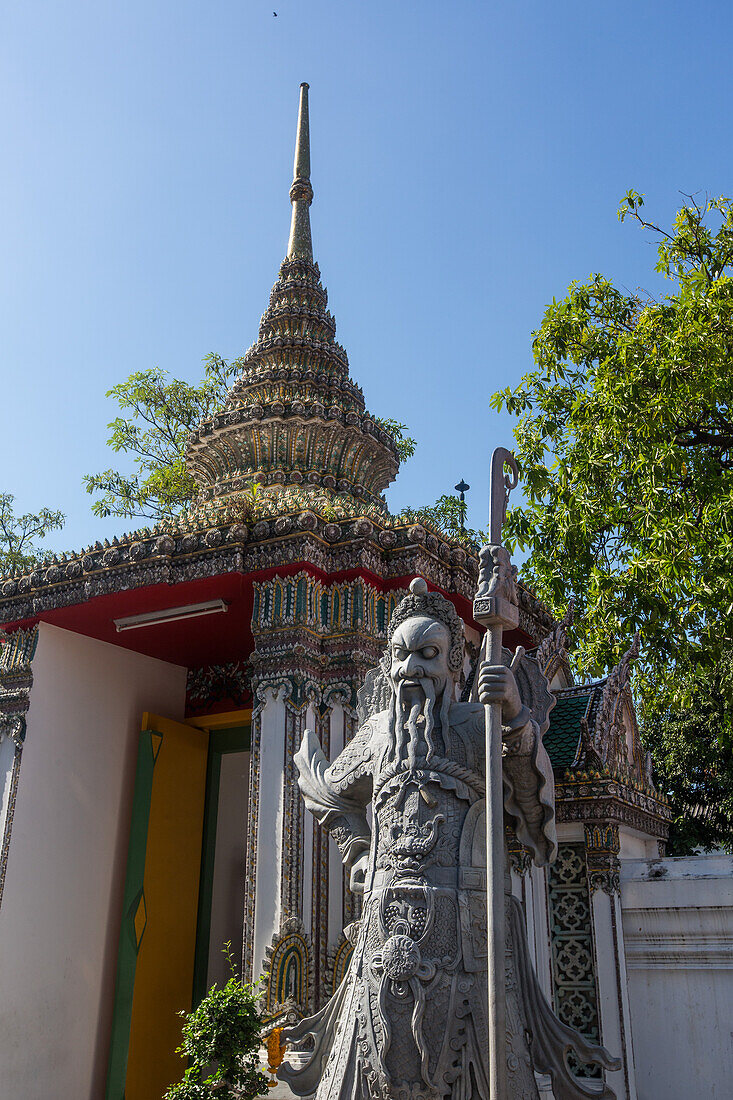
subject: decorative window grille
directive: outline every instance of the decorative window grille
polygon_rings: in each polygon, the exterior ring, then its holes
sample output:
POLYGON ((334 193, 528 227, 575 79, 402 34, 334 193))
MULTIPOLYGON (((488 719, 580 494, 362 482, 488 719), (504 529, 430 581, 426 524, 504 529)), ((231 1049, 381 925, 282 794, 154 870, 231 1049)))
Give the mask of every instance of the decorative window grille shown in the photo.
POLYGON ((300 621, 306 615, 307 602, 306 598, 307 594, 307 590, 306 579, 298 579, 296 594, 296 620, 300 621))
POLYGON ((338 633, 364 629, 378 637, 384 637, 388 618, 405 592, 399 590, 383 596, 360 578, 328 586, 303 572, 289 578, 276 577, 263 582, 254 581, 254 604, 252 624, 254 630, 278 630, 291 625, 306 625, 321 634, 338 633))
MULTIPOLYGON (((550 866, 548 879, 553 981, 553 998, 555 1011, 563 1022, 576 1029, 587 1039, 595 1043, 600 1042, 598 1004, 596 987, 590 894, 587 877, 584 844, 560 844, 556 862, 550 866)), ((570 1063, 576 1076, 598 1078, 601 1072, 597 1065, 583 1066, 571 1057, 570 1063)))

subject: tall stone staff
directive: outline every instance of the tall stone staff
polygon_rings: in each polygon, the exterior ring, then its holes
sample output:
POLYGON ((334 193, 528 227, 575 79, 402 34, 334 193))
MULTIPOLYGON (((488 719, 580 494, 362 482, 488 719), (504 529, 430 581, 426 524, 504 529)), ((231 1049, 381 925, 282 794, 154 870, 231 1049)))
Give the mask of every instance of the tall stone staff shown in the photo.
MULTIPOLYGON (((489 1068, 490 1100, 507 1100, 506 1065, 506 1011, 504 849, 504 810, 502 778, 502 723, 500 702, 485 705, 486 753, 487 779, 486 783, 487 913, 488 948, 489 1068)), ((502 664, 502 640, 504 628, 516 628, 519 620, 513 571, 508 552, 501 544, 502 530, 510 490, 518 484, 518 468, 513 454, 500 446, 494 450, 491 461, 489 545, 481 550, 481 570, 473 610, 475 620, 487 628, 488 641, 486 655, 489 665, 502 664), (511 470, 511 476, 505 473, 505 466, 511 470)))

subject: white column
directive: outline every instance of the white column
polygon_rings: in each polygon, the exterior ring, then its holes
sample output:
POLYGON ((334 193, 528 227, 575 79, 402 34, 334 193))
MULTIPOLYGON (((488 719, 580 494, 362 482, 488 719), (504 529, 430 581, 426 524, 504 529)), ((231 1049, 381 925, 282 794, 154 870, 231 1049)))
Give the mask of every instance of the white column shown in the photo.
POLYGON ((16 745, 14 739, 0 731, 0 848, 3 840, 10 802, 13 773, 16 755, 16 745))
POLYGON ((621 911, 618 891, 611 894, 602 889, 596 889, 592 895, 591 904, 596 961, 596 981, 602 1043, 612 1055, 622 1058, 624 1065, 620 1071, 606 1073, 606 1077, 618 1100, 636 1100, 636 1092, 628 1001, 622 938, 619 934, 621 926, 621 911))
POLYGON ((259 715, 260 731, 258 789, 258 801, 253 952, 253 977, 260 977, 266 950, 281 925, 281 865, 280 854, 282 850, 284 809, 283 804, 283 770, 286 721, 286 711, 283 685, 265 685, 262 690, 264 697, 264 705, 259 715))
POLYGON ((550 1003, 552 1003, 552 991, 550 939, 546 876, 548 868, 535 866, 526 850, 510 852, 512 894, 521 902, 525 916, 528 947, 541 988, 550 1003))
POLYGON ((547 891, 547 867, 537 867, 533 863, 526 878, 530 881, 531 899, 528 897, 528 921, 532 924, 534 933, 534 964, 540 986, 549 1003, 552 1003, 552 973, 549 918, 547 891))
MULTIPOLYGON (((312 814, 306 808, 304 812, 303 825, 303 873, 300 917, 306 930, 311 936, 313 934, 312 919, 313 879, 313 838, 314 820, 312 814)), ((316 716, 313 704, 309 703, 306 713, 305 727, 314 731, 316 730, 316 716)))
MULTIPOLYGON (((329 895, 328 918, 328 939, 329 949, 334 946, 343 927, 343 868, 340 851, 334 840, 329 837, 329 895)), ((331 760, 335 760, 344 748, 345 738, 344 710, 341 701, 335 701, 330 716, 330 730, 331 760)))
POLYGON ((622 1059, 622 1068, 605 1075, 618 1100, 636 1100, 637 1096, 621 917, 619 867, 618 855, 620 846, 618 825, 607 822, 584 824, 588 878, 591 900, 591 914, 595 959, 595 973, 601 1040, 612 1056, 622 1059))
POLYGON ((617 972, 620 1007, 620 1016, 624 1026, 625 1042, 625 1057, 628 1075, 630 1100, 636 1100, 637 1092, 631 1013, 627 975, 625 947, 623 931, 621 894, 619 889, 613 894, 613 924, 614 940, 617 962, 617 972))

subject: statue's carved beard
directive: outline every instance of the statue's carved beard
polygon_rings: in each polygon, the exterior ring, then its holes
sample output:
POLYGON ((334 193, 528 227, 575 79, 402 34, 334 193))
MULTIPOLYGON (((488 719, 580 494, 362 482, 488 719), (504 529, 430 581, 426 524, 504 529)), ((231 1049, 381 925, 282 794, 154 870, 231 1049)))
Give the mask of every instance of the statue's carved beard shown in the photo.
MULTIPOLYGON (((420 677, 418 691, 413 681, 409 686, 411 698, 408 702, 405 680, 397 679, 390 710, 389 728, 390 738, 390 756, 397 762, 405 760, 409 769, 415 769, 422 755, 428 763, 435 755, 436 749, 433 736, 435 728, 436 683, 431 677, 420 677)), ((450 685, 446 684, 440 699, 440 719, 444 739, 448 728, 448 712, 451 701, 450 685)))

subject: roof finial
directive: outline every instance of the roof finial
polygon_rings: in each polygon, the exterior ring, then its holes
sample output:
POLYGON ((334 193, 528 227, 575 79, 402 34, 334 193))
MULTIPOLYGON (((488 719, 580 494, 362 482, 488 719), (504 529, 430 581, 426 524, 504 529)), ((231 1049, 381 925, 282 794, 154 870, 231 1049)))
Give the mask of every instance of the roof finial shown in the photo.
POLYGON ((290 197, 293 209, 290 235, 287 254, 287 259, 298 258, 312 262, 313 258, 309 211, 313 196, 313 191, 310 180, 310 148, 308 102, 309 85, 303 82, 300 86, 300 99, 294 165, 294 179, 290 191, 290 197))

